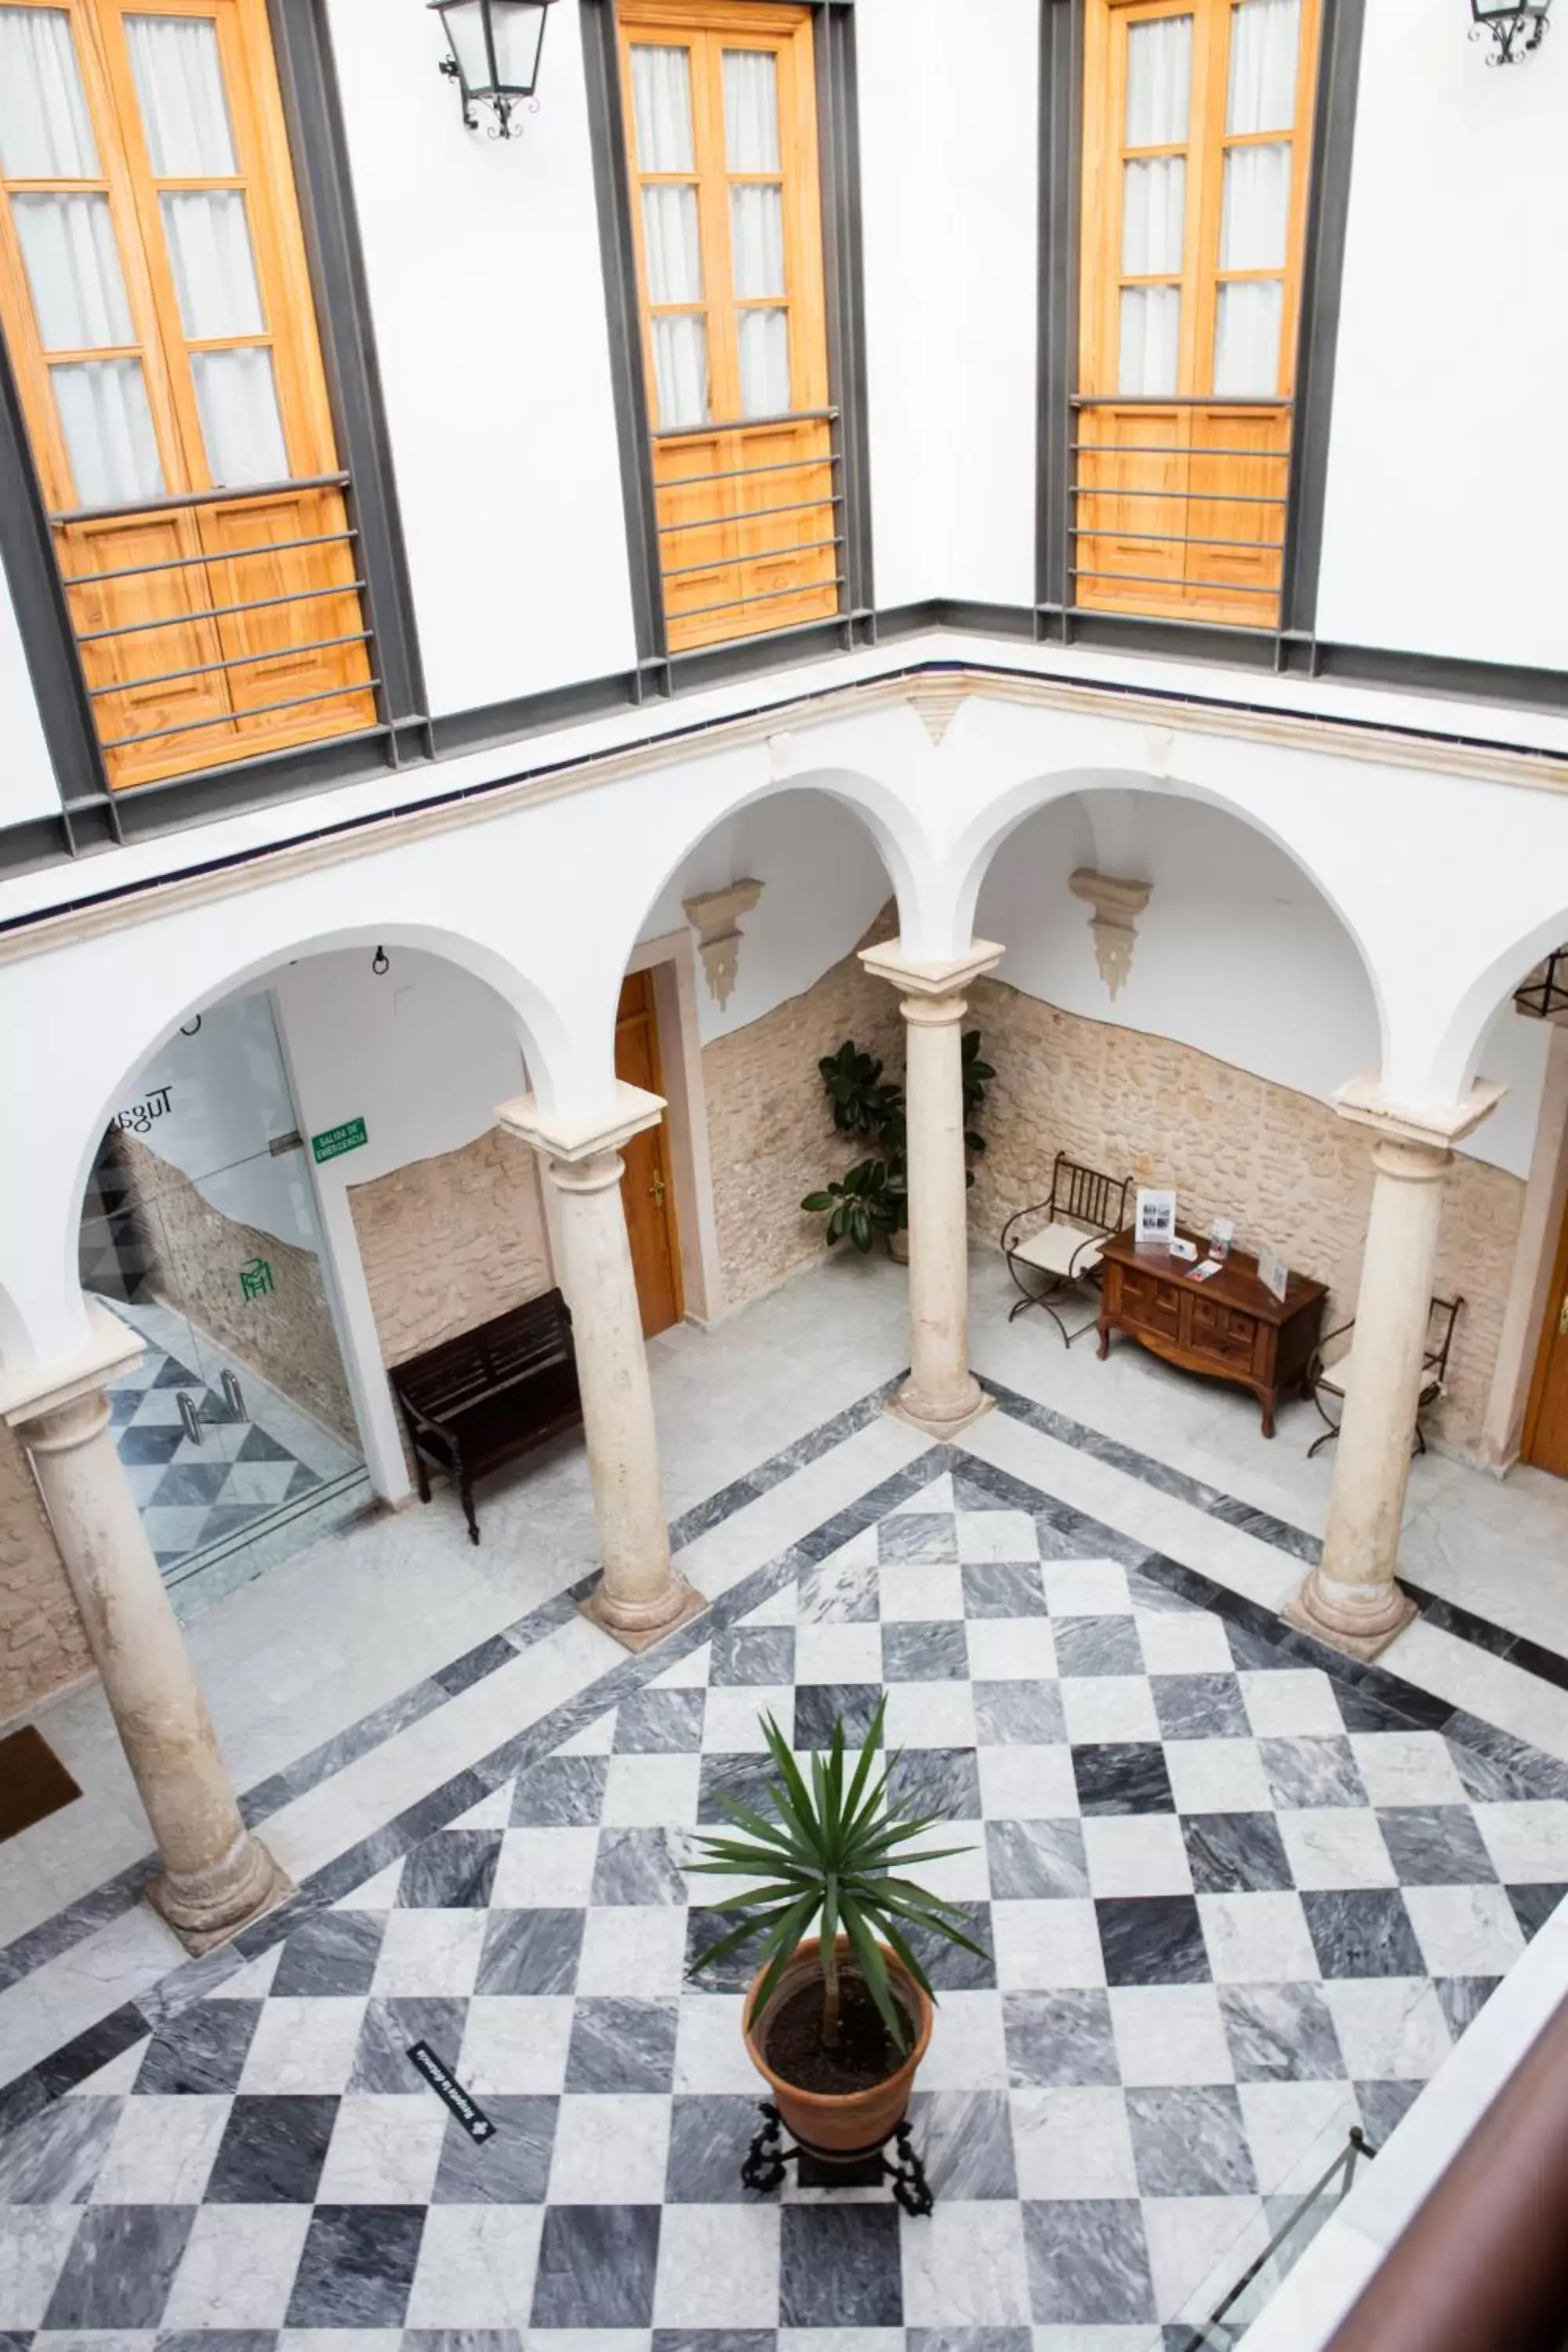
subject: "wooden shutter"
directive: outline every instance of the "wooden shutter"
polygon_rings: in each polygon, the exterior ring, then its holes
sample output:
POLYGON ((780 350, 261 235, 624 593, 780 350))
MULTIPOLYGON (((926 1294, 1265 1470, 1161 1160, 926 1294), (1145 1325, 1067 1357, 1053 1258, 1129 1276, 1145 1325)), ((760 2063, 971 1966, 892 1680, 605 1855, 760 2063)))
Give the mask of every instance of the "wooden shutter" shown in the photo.
POLYGON ((1080 607, 1258 627, 1278 625, 1291 434, 1291 411, 1319 26, 1319 0, 1300 0, 1290 118, 1259 132, 1226 129, 1236 0, 1089 0, 1086 31, 1080 398, 1076 413, 1076 602, 1080 607), (1289 149, 1289 194, 1282 254, 1266 268, 1227 266, 1224 250, 1223 215, 1227 155, 1247 146, 1289 149), (1129 44, 1136 27, 1179 22, 1191 26, 1190 93, 1181 136, 1148 142, 1129 138, 1129 44), (1222 397, 1215 389, 1215 341, 1224 289, 1250 282, 1281 286, 1274 380, 1251 397, 1222 397), (1179 157, 1186 178, 1181 248, 1156 272, 1126 270, 1124 200, 1129 167, 1179 157), (1123 295, 1152 285, 1168 289, 1181 302, 1172 381, 1158 393, 1124 397, 1123 295))
POLYGON ((6 181, 0 206, 0 317, 15 360, 45 500, 56 521, 55 541, 111 783, 119 788, 372 726, 376 714, 348 518, 338 467, 264 0, 44 0, 67 19, 100 167, 97 180, 6 181), (161 497, 96 508, 77 483, 50 376, 63 354, 47 350, 15 219, 16 198, 34 193, 96 193, 107 199, 133 334, 122 354, 141 362, 156 443, 161 497), (227 113, 234 171, 182 176, 155 173, 130 51, 128 24, 140 17, 185 20, 213 28, 227 113), (182 318, 163 200, 210 191, 242 203, 257 289, 258 324, 241 334, 198 337, 182 318), (267 352, 275 384, 283 462, 279 482, 259 496, 219 483, 211 464, 194 373, 203 355, 237 350, 267 352))
POLYGON ((783 5, 692 5, 692 0, 642 0, 621 19, 623 77, 667 628, 671 651, 830 617, 838 611, 839 529, 830 421, 811 19, 807 8, 783 5), (635 50, 676 51, 690 94, 691 152, 679 170, 664 170, 639 134, 635 50), (772 58, 777 95, 777 165, 738 169, 726 137, 725 59, 748 54, 772 58), (701 286, 679 303, 658 302, 650 271, 648 205, 661 188, 692 190, 698 224, 701 286), (740 291, 732 223, 737 190, 777 186, 783 217, 783 286, 759 297, 740 291), (790 398, 780 412, 762 419, 745 415, 741 344, 749 311, 785 312, 790 398), (699 419, 664 415, 656 341, 659 319, 682 314, 706 340, 707 397, 699 419))

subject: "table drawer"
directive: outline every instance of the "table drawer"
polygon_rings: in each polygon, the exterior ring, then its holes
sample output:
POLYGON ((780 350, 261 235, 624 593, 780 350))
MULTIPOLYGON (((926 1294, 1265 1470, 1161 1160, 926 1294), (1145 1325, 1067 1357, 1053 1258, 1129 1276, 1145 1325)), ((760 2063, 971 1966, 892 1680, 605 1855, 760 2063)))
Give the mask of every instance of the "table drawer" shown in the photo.
POLYGON ((1197 1295, 1192 1300, 1191 1344, 1194 1351, 1226 1363, 1243 1367, 1251 1365, 1258 1338, 1258 1318, 1197 1295))
POLYGON ((1174 1339, 1178 1337, 1184 1293, 1177 1285, 1140 1268, 1122 1268, 1121 1274, 1119 1310, 1132 1324, 1174 1339))

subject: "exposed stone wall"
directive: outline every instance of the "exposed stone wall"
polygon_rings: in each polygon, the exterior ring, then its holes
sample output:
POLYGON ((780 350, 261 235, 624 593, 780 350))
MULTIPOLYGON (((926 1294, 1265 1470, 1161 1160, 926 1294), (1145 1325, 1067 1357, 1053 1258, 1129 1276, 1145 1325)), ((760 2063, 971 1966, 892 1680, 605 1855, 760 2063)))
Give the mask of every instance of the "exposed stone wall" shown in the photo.
MULTIPOLYGON (((1116 1173, 1176 1188, 1182 1221, 1202 1230, 1214 1213, 1236 1218, 1239 1246, 1272 1245, 1297 1268, 1330 1283, 1329 1328, 1353 1314, 1372 1185, 1371 1135, 1317 1100, 1214 1059, 1183 1044, 1068 1013, 990 979, 973 990, 971 1019, 984 1029, 986 1058, 998 1069, 982 1119, 988 1144, 971 1198, 971 1231, 994 1244, 1007 1213, 1047 1194, 1057 1150, 1116 1173)), ((1447 1186, 1435 1290, 1465 1297, 1449 1365, 1448 1398, 1428 1424, 1450 1446, 1464 1453, 1478 1448, 1519 1231, 1525 1186, 1508 1172, 1458 1153, 1447 1186)))
POLYGON ((14 1432, 0 1423, 0 1726, 52 1691, 76 1679, 91 1666, 85 1638, 21 1444, 14 1432))
POLYGON ((320 1265, 314 1253, 237 1220, 213 1205, 196 1185, 132 1135, 122 1132, 116 1138, 115 1151, 126 1183, 126 1197, 149 1258, 153 1288, 170 1305, 186 1313, 224 1348, 351 1444, 357 1444, 357 1429, 320 1265), (271 1267, 274 1289, 249 1299, 243 1295, 238 1269, 258 1256, 271 1267))
POLYGON ((384 1360, 390 1367, 538 1296, 554 1284, 536 1155, 517 1139, 493 1129, 463 1149, 410 1163, 370 1182, 351 1188, 349 1198, 384 1360))
MULTIPOLYGON (((847 1037, 885 1061, 889 1076, 902 1076, 903 1028, 896 991, 868 975, 853 952, 802 993, 742 1028, 703 1047, 703 1064, 717 1229, 726 1305, 731 1308, 773 1287, 822 1253, 824 1218, 801 1213, 799 1200, 868 1153, 866 1139, 839 1137, 834 1128, 816 1065, 847 1037)), ((879 915, 859 945, 879 943, 896 933, 891 907, 879 915)))

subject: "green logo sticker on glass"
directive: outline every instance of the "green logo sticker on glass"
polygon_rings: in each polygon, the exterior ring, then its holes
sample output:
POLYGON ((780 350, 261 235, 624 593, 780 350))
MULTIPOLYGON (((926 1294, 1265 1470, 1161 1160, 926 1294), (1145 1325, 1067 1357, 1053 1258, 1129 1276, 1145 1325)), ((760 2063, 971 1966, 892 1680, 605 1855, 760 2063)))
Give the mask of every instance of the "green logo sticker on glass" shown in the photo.
POLYGON ((314 1159, 317 1163, 324 1162, 365 1145, 367 1140, 366 1125, 363 1117, 358 1117, 313 1136, 310 1139, 314 1159))
POLYGON ((269 1263, 263 1258, 256 1257, 245 1264, 239 1270, 239 1279, 242 1295, 245 1299, 252 1299, 272 1293, 274 1289, 273 1275, 269 1263))

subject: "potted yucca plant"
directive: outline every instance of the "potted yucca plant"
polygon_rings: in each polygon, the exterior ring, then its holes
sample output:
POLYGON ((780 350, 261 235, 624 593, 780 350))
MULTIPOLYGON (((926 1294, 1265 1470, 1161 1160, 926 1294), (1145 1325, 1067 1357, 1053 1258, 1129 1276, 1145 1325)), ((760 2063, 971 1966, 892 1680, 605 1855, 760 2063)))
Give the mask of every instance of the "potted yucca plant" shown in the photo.
POLYGON ((879 1764, 886 1708, 885 1695, 850 1771, 842 1721, 835 1724, 827 1754, 812 1756, 810 1784, 773 1721, 764 1715, 760 1722, 778 1775, 766 1792, 774 1820, 723 1795, 719 1801, 742 1835, 705 1835, 694 1870, 749 1882, 728 1907, 748 1916, 692 1961, 693 1973, 761 1935, 765 1957, 747 1992, 742 2021, 748 2050, 788 2128, 807 2147, 832 2155, 878 2147, 903 2118, 914 2074, 930 2040, 934 1996, 908 1930, 929 1930, 982 1958, 986 1957, 958 1927, 956 1912, 904 1875, 908 1869, 964 1849, 909 1850, 942 1816, 905 1817, 889 1801, 887 1772, 879 1764))

